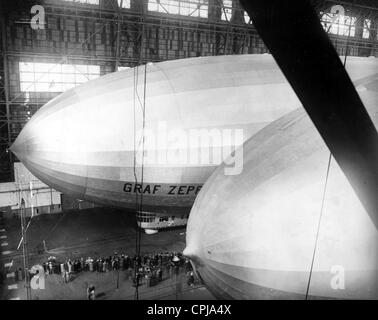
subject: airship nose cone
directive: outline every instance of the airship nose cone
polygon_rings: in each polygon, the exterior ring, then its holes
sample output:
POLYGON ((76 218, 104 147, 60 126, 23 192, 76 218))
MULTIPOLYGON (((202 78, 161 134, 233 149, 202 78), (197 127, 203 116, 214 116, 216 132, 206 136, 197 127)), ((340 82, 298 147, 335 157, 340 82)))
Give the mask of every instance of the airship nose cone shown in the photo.
POLYGON ((46 125, 42 122, 36 123, 41 114, 43 115, 44 113, 43 107, 28 121, 21 131, 18 136, 9 149, 23 164, 27 166, 26 163, 29 162, 30 158, 35 152, 38 147, 39 142, 43 142, 43 140, 48 139, 48 136, 43 137, 40 136, 40 132, 46 125))
POLYGON ((49 102, 37 111, 24 127, 10 148, 10 150, 25 166, 32 174, 44 183, 58 191, 65 192, 72 189, 80 197, 83 193, 83 178, 73 178, 63 171, 61 162, 67 161, 64 155, 67 149, 70 144, 64 142, 64 138, 68 135, 73 141, 78 134, 74 129, 77 127, 70 127, 70 122, 66 120, 67 117, 62 116, 62 111, 70 106, 79 100, 75 91, 69 90, 49 102))
POLYGON ((12 153, 16 155, 19 160, 22 161, 26 156, 26 150, 27 152, 26 144, 24 139, 20 137, 19 136, 9 149, 12 153))

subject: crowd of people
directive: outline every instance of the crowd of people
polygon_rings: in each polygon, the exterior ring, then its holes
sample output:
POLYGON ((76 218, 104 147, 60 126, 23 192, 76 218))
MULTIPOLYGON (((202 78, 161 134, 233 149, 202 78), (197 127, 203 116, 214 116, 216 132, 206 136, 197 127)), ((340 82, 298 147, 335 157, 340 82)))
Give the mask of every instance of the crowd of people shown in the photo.
MULTIPOLYGON (((61 275, 64 283, 72 282, 76 274, 84 272, 96 272, 101 273, 113 271, 122 271, 126 273, 126 278, 132 281, 132 285, 136 287, 142 285, 153 286, 166 279, 185 273, 187 281, 187 285, 192 286, 195 282, 194 273, 190 261, 180 253, 176 252, 164 252, 156 254, 135 255, 119 254, 115 252, 113 255, 106 257, 68 258, 62 262, 53 256, 50 257, 38 267, 38 265, 34 266, 30 269, 29 278, 30 279, 37 274, 43 272, 45 276, 56 274, 61 275)), ((87 298, 92 301, 95 297, 95 289, 93 285, 89 285, 87 289, 87 298)), ((24 277, 23 268, 18 268, 15 273, 16 281, 22 281, 24 277)))
POLYGON ((92 257, 71 259, 67 257, 67 260, 59 263, 56 258, 51 256, 43 264, 44 274, 61 274, 64 282, 68 282, 72 280, 72 275, 82 272, 96 272, 123 271, 127 272, 127 278, 133 280, 133 285, 138 286, 145 283, 149 286, 152 286, 163 280, 181 272, 186 272, 188 277, 188 285, 193 285, 194 279, 191 264, 181 253, 171 252, 166 252, 155 254, 136 255, 132 256, 125 254, 118 254, 116 251, 113 255, 106 257, 92 257))

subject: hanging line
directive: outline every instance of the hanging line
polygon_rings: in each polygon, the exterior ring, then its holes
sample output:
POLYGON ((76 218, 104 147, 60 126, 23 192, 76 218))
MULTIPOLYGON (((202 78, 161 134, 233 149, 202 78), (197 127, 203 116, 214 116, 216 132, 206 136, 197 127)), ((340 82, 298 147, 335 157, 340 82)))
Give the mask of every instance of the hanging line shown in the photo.
POLYGON ((321 208, 318 223, 315 244, 313 252, 311 265, 310 270, 309 277, 307 285, 305 300, 308 300, 308 297, 310 286, 313 270, 316 252, 318 244, 318 240, 320 231, 321 222, 324 210, 325 199, 328 182, 329 175, 331 162, 332 158, 332 154, 330 152, 329 157, 328 164, 325 182, 323 193, 322 200, 321 208))
MULTIPOLYGON (((138 72, 138 65, 134 68, 133 72, 134 80, 133 101, 133 129, 134 133, 133 150, 134 150, 133 157, 133 171, 134 175, 135 185, 137 185, 138 181, 136 171, 136 117, 135 113, 136 105, 135 107, 136 93, 137 76, 138 72)), ((137 229, 138 229, 138 222, 137 218, 138 206, 139 199, 138 198, 138 194, 136 191, 135 194, 136 199, 135 217, 137 225, 137 229)), ((138 236, 137 234, 138 230, 137 230, 136 234, 135 239, 135 255, 137 258, 138 246, 138 236)), ((137 260, 135 260, 134 262, 133 260, 134 268, 134 281, 136 281, 137 275, 137 260)), ((138 300, 139 296, 137 285, 139 284, 135 283, 136 286, 134 298, 138 300)))
POLYGON ((347 61, 349 46, 351 33, 352 23, 352 16, 348 17, 350 18, 349 28, 347 40, 346 45, 344 60, 344 69, 346 66, 347 61))
MULTIPOLYGON (((308 300, 308 297, 311 281, 312 276, 315 257, 318 244, 318 239, 320 230, 321 220, 323 215, 325 199, 326 192, 328 181, 330 168, 332 157, 331 151, 329 155, 328 165, 325 184, 324 189, 322 201, 321 210, 319 218, 317 231, 314 250, 313 253, 308 282, 306 291, 306 295, 305 299, 308 300)), ((343 64, 345 69, 346 65, 348 56, 349 43, 351 32, 352 24, 352 20, 350 16, 349 31, 346 44, 345 54, 343 64)))
MULTIPOLYGON (((142 191, 143 189, 144 179, 144 162, 145 154, 144 156, 145 150, 145 110, 146 88, 147 64, 145 64, 144 69, 143 101, 142 106, 142 136, 137 148, 137 146, 134 138, 134 145, 135 146, 134 153, 134 173, 135 183, 141 186, 142 191), (138 176, 136 170, 137 167, 136 154, 139 150, 140 143, 142 151, 141 167, 141 176, 139 184, 138 182, 138 176)), ((143 212, 143 191, 138 197, 138 192, 136 192, 136 214, 137 222, 136 245, 136 256, 139 260, 141 249, 141 229, 138 223, 138 212, 141 213, 143 212)), ((134 127, 134 135, 135 139, 136 137, 135 125, 134 127)), ((138 286, 136 286, 136 296, 138 296, 137 290, 138 286)), ((135 268, 135 276, 137 275, 137 271, 135 268)), ((134 120, 135 118, 135 112, 134 114, 134 120)), ((138 77, 135 78, 138 79, 138 77)))
MULTIPOLYGON (((135 185, 138 185, 138 176, 136 171, 137 165, 137 153, 142 143, 142 152, 141 175, 141 182, 140 180, 141 189, 143 190, 144 173, 145 133, 145 110, 146 88, 147 65, 145 62, 144 71, 143 94, 143 101, 141 101, 138 90, 139 74, 139 65, 141 64, 142 56, 142 50, 144 30, 144 26, 142 23, 142 30, 140 50, 140 55, 138 65, 134 69, 134 81, 133 104, 134 126, 134 165, 133 163, 135 185), (141 108, 142 114, 142 136, 138 143, 136 143, 136 99, 137 99, 141 108)), ((143 192, 141 192, 140 197, 140 202, 139 199, 138 192, 136 192, 136 213, 135 213, 137 225, 137 229, 135 243, 136 259, 134 267, 134 279, 136 280, 135 287, 135 295, 134 297, 137 301, 139 298, 139 292, 138 288, 139 284, 138 269, 138 262, 140 258, 141 244, 141 232, 138 221, 138 212, 142 214, 143 210, 143 192)))

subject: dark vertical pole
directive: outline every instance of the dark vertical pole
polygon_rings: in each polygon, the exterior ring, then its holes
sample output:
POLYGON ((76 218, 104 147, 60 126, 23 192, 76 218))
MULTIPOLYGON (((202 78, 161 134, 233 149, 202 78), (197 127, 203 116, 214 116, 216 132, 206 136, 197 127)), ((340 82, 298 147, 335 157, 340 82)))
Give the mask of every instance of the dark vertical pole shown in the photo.
POLYGON ((50 209, 50 213, 53 213, 53 207, 54 209, 53 201, 52 188, 50 188, 50 198, 51 202, 50 209))
POLYGON ((119 287, 119 269, 117 269, 117 290, 119 287))
POLYGON ((117 28, 116 45, 116 49, 115 60, 116 58, 115 65, 115 71, 118 71, 120 54, 120 41, 121 23, 121 12, 123 4, 123 0, 120 0, 119 3, 118 7, 117 24, 117 28))
MULTIPOLYGON (((8 149, 11 145, 11 135, 10 116, 10 112, 9 89, 9 81, 8 74, 9 70, 7 52, 7 39, 5 19, 5 15, 0 5, 1 34, 2 42, 3 59, 4 81, 4 90, 6 109, 7 133, 7 141, 8 149)), ((10 179, 14 180, 13 163, 13 157, 12 152, 8 152, 9 158, 9 167, 11 175, 10 179)))
POLYGON ((25 280, 26 297, 27 301, 31 299, 30 278, 29 270, 28 255, 27 239, 25 211, 25 202, 23 198, 21 200, 21 208, 20 212, 22 237, 23 255, 24 276, 25 280))

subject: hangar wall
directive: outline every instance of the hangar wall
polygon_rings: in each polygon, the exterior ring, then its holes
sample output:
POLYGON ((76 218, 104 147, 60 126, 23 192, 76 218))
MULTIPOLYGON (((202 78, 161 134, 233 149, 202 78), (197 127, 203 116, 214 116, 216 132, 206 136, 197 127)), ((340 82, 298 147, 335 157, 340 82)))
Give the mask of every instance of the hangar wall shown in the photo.
POLYGON ((59 192, 51 188, 42 182, 33 175, 30 172, 21 162, 16 162, 14 165, 15 182, 0 183, 0 211, 4 212, 6 217, 18 216, 19 214, 21 199, 24 199, 25 203, 25 210, 26 216, 45 214, 59 213, 63 211, 74 210, 79 210, 96 207, 97 205, 78 199, 74 199, 59 192))
POLYGON ((21 199, 24 199, 25 203, 25 211, 28 216, 32 214, 36 215, 44 213, 54 213, 61 212, 61 194, 47 186, 30 173, 22 163, 18 162, 14 164, 15 181, 7 183, 0 183, 0 201, 2 208, 0 209, 9 215, 17 215, 21 205, 21 199))

